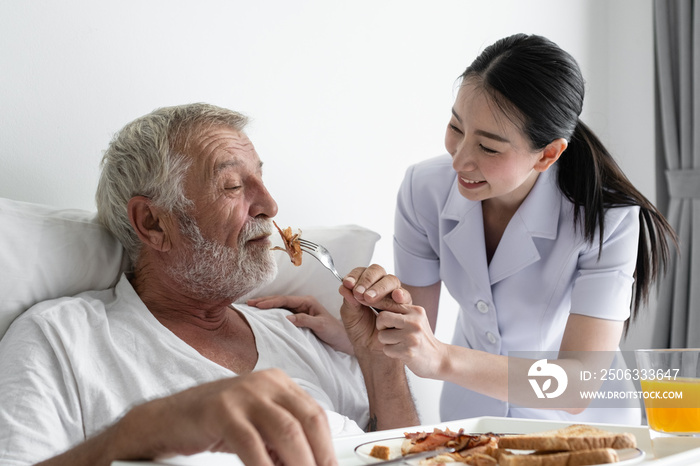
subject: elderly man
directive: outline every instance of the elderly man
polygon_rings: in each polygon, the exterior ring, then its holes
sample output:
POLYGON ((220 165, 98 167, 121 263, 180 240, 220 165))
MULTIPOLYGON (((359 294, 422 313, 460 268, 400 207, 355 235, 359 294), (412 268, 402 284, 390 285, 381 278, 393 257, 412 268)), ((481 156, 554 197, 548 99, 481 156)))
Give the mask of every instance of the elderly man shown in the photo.
POLYGON ((17 320, 0 343, 0 394, 0 464, 43 464, 107 465, 116 459, 139 459, 212 450, 236 452, 246 464, 270 465, 275 460, 294 465, 335 463, 327 415, 338 412, 372 428, 382 429, 419 423, 402 366, 383 355, 367 305, 388 309, 409 305, 410 297, 395 278, 376 267, 354 270, 340 287, 344 300, 341 312, 356 357, 337 352, 286 320, 287 310, 262 310, 229 304, 274 276, 275 264, 270 251, 271 220, 278 208, 262 182, 261 161, 243 130, 246 120, 240 114, 204 103, 159 109, 131 123, 116 135, 104 156, 96 199, 100 221, 121 240, 133 265, 113 289, 39 303, 17 320))

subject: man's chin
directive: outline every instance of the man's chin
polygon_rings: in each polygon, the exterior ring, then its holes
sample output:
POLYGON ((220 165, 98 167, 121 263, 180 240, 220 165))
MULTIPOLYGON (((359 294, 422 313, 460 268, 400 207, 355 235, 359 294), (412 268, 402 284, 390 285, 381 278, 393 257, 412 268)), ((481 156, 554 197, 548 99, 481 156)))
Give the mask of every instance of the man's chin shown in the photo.
POLYGON ((260 270, 256 277, 255 282, 254 289, 258 289, 264 286, 269 284, 274 281, 278 274, 278 270, 277 263, 273 260, 266 264, 265 265, 264 270, 260 270))
POLYGON ((267 271, 256 280, 255 284, 251 284, 249 291, 248 291, 240 297, 235 300, 237 302, 244 302, 252 297, 262 288, 268 285, 274 281, 278 274, 278 268, 276 262, 272 261, 272 263, 267 271))

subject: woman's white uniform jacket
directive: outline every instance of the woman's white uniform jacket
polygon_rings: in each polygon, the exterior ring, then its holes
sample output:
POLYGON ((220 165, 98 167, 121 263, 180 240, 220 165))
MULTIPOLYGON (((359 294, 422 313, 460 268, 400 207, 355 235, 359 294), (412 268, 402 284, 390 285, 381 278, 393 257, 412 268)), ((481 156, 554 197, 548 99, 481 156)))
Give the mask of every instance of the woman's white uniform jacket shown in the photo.
MULTIPOLYGON (((459 193, 451 158, 448 154, 417 163, 408 169, 398 195, 395 224, 394 249, 396 275, 407 285, 426 286, 442 281, 460 306, 453 342, 458 345, 505 356, 514 351, 558 352, 569 313, 574 313, 604 319, 623 321, 629 317, 639 231, 638 206, 609 209, 605 217, 603 252, 599 257, 599 241, 597 236, 592 243, 585 241, 580 227, 574 228, 572 204, 556 186, 556 163, 542 174, 507 226, 491 262, 487 265, 481 203, 468 200, 459 193)), ((604 403, 607 409, 589 408, 579 415, 571 415, 561 411, 525 409, 482 395, 446 382, 441 399, 441 416, 443 421, 485 415, 639 424, 641 400, 630 399, 604 403)), ((624 387, 604 387, 634 391, 634 386, 623 383, 624 387)))

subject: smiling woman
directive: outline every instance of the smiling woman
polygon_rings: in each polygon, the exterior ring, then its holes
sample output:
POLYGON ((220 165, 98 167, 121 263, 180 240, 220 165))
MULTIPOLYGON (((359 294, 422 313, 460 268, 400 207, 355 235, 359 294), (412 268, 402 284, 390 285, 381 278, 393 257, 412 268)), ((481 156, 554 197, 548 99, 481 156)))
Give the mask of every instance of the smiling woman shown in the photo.
POLYGON ((589 403, 539 406, 528 401, 529 387, 515 387, 511 382, 538 359, 552 358, 566 368, 591 363, 584 353, 617 350, 626 320, 636 313, 669 255, 669 241, 675 241, 675 234, 658 210, 630 183, 595 134, 579 119, 583 106, 584 80, 575 58, 542 36, 518 34, 499 40, 484 50, 464 72, 444 139, 448 154, 410 166, 399 192, 394 237, 396 273, 422 310, 398 315, 383 312, 377 319, 387 354, 402 361, 417 375, 446 381, 441 400, 441 418, 446 420, 485 415, 640 423, 640 407, 623 404, 611 410, 582 409, 589 403), (461 306, 452 345, 442 343, 434 334, 442 282, 461 306), (514 356, 519 352, 543 352, 532 361, 514 356))

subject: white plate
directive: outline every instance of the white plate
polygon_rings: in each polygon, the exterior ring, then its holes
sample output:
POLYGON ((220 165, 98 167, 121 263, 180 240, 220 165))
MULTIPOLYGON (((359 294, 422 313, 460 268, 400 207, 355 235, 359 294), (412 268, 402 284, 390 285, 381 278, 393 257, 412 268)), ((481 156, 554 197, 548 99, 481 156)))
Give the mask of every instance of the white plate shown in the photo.
MULTIPOLYGON (((369 455, 374 445, 387 446, 390 450, 389 459, 397 458, 401 456, 401 446, 406 437, 395 437, 364 443, 356 446, 354 450, 357 456, 363 460, 367 464, 378 463, 384 461, 369 455)), ((645 458, 645 453, 641 450, 637 448, 624 449, 616 450, 619 457, 619 462, 613 463, 616 466, 627 466, 641 462, 645 458)), ((515 453, 530 453, 530 451, 516 450, 510 450, 515 453)))

